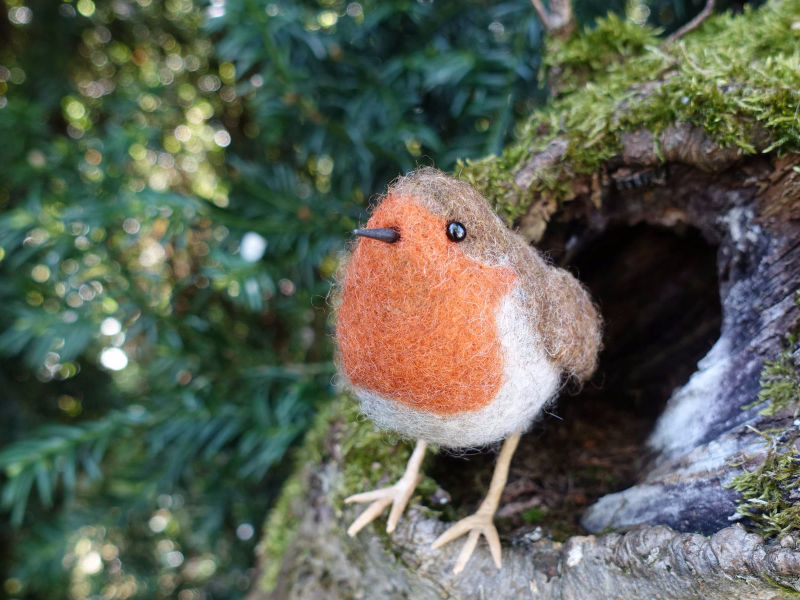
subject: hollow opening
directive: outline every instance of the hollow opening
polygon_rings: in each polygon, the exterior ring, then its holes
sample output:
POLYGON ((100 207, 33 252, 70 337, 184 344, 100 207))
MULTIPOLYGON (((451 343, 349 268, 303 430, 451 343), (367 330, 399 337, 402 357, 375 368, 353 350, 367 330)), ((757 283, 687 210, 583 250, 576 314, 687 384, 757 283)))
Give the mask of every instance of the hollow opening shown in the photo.
MULTIPOLYGON (((647 439, 672 390, 684 384, 719 336, 721 317, 715 248, 704 240, 698 231, 689 227, 669 229, 647 225, 612 227, 579 249, 567 267, 588 287, 604 318, 604 347, 595 377, 580 389, 566 389, 523 439, 513 461, 497 519, 498 530, 507 535, 522 534, 540 525, 542 535, 560 540, 583 531, 578 523, 584 510, 601 496, 627 488, 640 479, 648 459, 647 439)), ((440 452, 425 468, 442 489, 430 502, 450 497, 448 504, 438 506, 444 519, 458 519, 475 511, 489 485, 496 454, 491 452, 463 456, 440 452)), ((556 247, 550 248, 552 255, 559 256, 556 247)))

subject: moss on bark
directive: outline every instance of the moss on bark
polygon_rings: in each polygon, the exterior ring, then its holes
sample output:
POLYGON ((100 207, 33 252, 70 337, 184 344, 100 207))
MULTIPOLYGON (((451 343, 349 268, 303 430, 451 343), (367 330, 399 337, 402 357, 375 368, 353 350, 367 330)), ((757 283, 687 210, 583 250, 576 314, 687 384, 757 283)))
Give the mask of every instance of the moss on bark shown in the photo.
MULTIPOLYGON (((767 449, 762 462, 751 469, 746 469, 731 481, 730 486, 741 494, 737 509, 738 513, 748 518, 756 532, 766 539, 800 533, 800 420, 800 322, 786 335, 785 348, 776 359, 765 362, 761 379, 761 390, 756 401, 742 408, 749 409, 765 403, 759 414, 769 417, 783 416, 789 426, 777 427, 761 432, 767 449)), ((800 291, 797 292, 795 304, 800 306, 800 291)))
MULTIPOLYGON (((284 485, 282 492, 265 522, 262 541, 258 548, 259 560, 263 568, 255 587, 261 592, 268 593, 275 589, 283 556, 291 544, 301 519, 308 485, 308 472, 327 462, 332 462, 342 469, 341 476, 337 476, 336 484, 326 492, 330 506, 337 507, 338 516, 344 521, 344 499, 351 494, 390 485, 401 476, 414 445, 378 428, 361 415, 355 402, 344 396, 338 396, 320 413, 293 458, 296 465, 295 472, 284 485)), ((382 537, 386 549, 391 550, 392 545, 383 525, 386 515, 377 521, 375 529, 382 537)), ((432 492, 436 484, 427 476, 417 488, 418 494, 426 495, 432 492)))
POLYGON ((800 1, 769 2, 755 11, 746 7, 742 15, 717 14, 686 38, 666 45, 657 36, 657 31, 611 16, 599 20, 594 28, 577 33, 566 40, 551 39, 544 68, 558 71, 557 96, 520 126, 516 140, 501 155, 461 163, 455 173, 481 190, 510 224, 529 211, 532 204, 545 202, 552 206, 542 213, 545 220, 562 203, 576 197, 575 178, 596 173, 606 162, 621 153, 623 134, 644 131, 653 135, 653 153, 664 162, 663 133, 680 122, 698 127, 720 147, 734 148, 740 154, 795 151, 800 147, 798 108, 800 104, 800 1), (531 181, 519 181, 519 172, 536 157, 553 151, 553 144, 559 144, 557 160, 545 161, 531 181))

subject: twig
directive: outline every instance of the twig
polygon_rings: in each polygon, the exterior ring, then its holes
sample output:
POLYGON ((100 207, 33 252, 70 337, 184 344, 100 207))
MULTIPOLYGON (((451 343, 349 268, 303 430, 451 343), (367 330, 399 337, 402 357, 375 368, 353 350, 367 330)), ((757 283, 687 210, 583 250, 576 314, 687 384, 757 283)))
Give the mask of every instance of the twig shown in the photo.
POLYGON ((669 43, 673 42, 699 27, 713 12, 715 5, 715 0, 707 0, 705 7, 689 22, 666 38, 666 42, 669 43))
POLYGON ((546 9, 540 0, 530 0, 540 20, 543 27, 546 31, 550 31, 549 15, 546 9))
POLYGON ((549 10, 545 8, 542 0, 530 0, 540 20, 544 29, 548 34, 560 37, 567 37, 574 29, 573 12, 572 14, 571 0, 549 0, 549 10))

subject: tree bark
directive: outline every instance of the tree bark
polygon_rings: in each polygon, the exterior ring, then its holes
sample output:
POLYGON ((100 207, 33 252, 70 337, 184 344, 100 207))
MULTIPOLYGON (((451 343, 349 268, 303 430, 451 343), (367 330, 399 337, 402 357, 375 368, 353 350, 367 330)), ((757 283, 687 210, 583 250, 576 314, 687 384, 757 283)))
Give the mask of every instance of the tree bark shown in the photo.
POLYGON ((726 527, 709 538, 693 533, 680 533, 663 526, 645 526, 623 533, 613 533, 600 536, 574 536, 563 544, 546 540, 532 542, 526 534, 504 540, 503 570, 497 571, 486 548, 480 545, 465 571, 456 577, 451 572, 459 547, 457 543, 432 552, 429 545, 447 526, 413 507, 407 512, 391 538, 370 527, 353 539, 343 532, 358 510, 342 506, 336 490, 344 484, 341 446, 330 436, 325 462, 307 465, 302 477, 307 493, 296 498, 290 514, 300 520, 293 540, 284 554, 275 590, 252 589, 248 600, 372 598, 391 599, 412 598, 416 600, 450 598, 526 598, 572 600, 591 598, 638 598, 725 600, 773 599, 781 597, 781 591, 800 589, 800 552, 791 538, 765 545, 759 536, 748 533, 739 525, 726 527))
POLYGON ((798 311, 793 299, 800 285, 800 175, 794 169, 799 157, 792 155, 784 157, 759 157, 736 163, 720 171, 702 171, 695 167, 676 165, 670 169, 670 184, 657 187, 596 212, 590 217, 601 228, 618 219, 630 224, 641 220, 668 226, 685 223, 695 227, 717 247, 717 263, 722 311, 722 334, 687 383, 672 395, 649 440, 656 454, 641 484, 602 499, 585 514, 584 525, 591 531, 639 523, 664 524, 681 530, 713 533, 734 518, 736 493, 722 486, 740 472, 742 462, 753 465, 764 457, 764 442, 755 430, 792 427, 793 413, 765 417, 758 412, 762 406, 741 410, 758 396, 760 374, 765 360, 779 354, 783 337, 797 323, 798 311))

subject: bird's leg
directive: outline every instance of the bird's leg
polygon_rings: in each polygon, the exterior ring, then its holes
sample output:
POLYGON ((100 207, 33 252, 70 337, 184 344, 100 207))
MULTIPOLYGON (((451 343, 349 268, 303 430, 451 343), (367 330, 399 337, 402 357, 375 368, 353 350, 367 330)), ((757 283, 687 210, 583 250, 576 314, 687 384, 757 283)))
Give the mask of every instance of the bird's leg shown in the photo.
POLYGON ((510 462, 520 439, 520 434, 514 434, 506 438, 497 460, 487 495, 479 507, 476 513, 459 521, 448 529, 433 542, 431 549, 435 549, 465 534, 470 533, 457 559, 454 569, 454 575, 462 571, 474 550, 480 535, 484 535, 488 542, 491 555, 497 568, 501 569, 501 547, 499 537, 493 522, 494 516, 497 510, 502 492, 506 484, 510 462))
POLYGON ((387 522, 387 533, 393 532, 400 517, 415 489, 422 479, 420 468, 428 444, 422 440, 418 440, 415 448, 408 462, 403 476, 392 486, 353 495, 345 499, 346 503, 354 502, 359 503, 372 502, 351 525, 347 531, 348 535, 353 537, 365 526, 379 516, 390 503, 392 507, 387 522))

